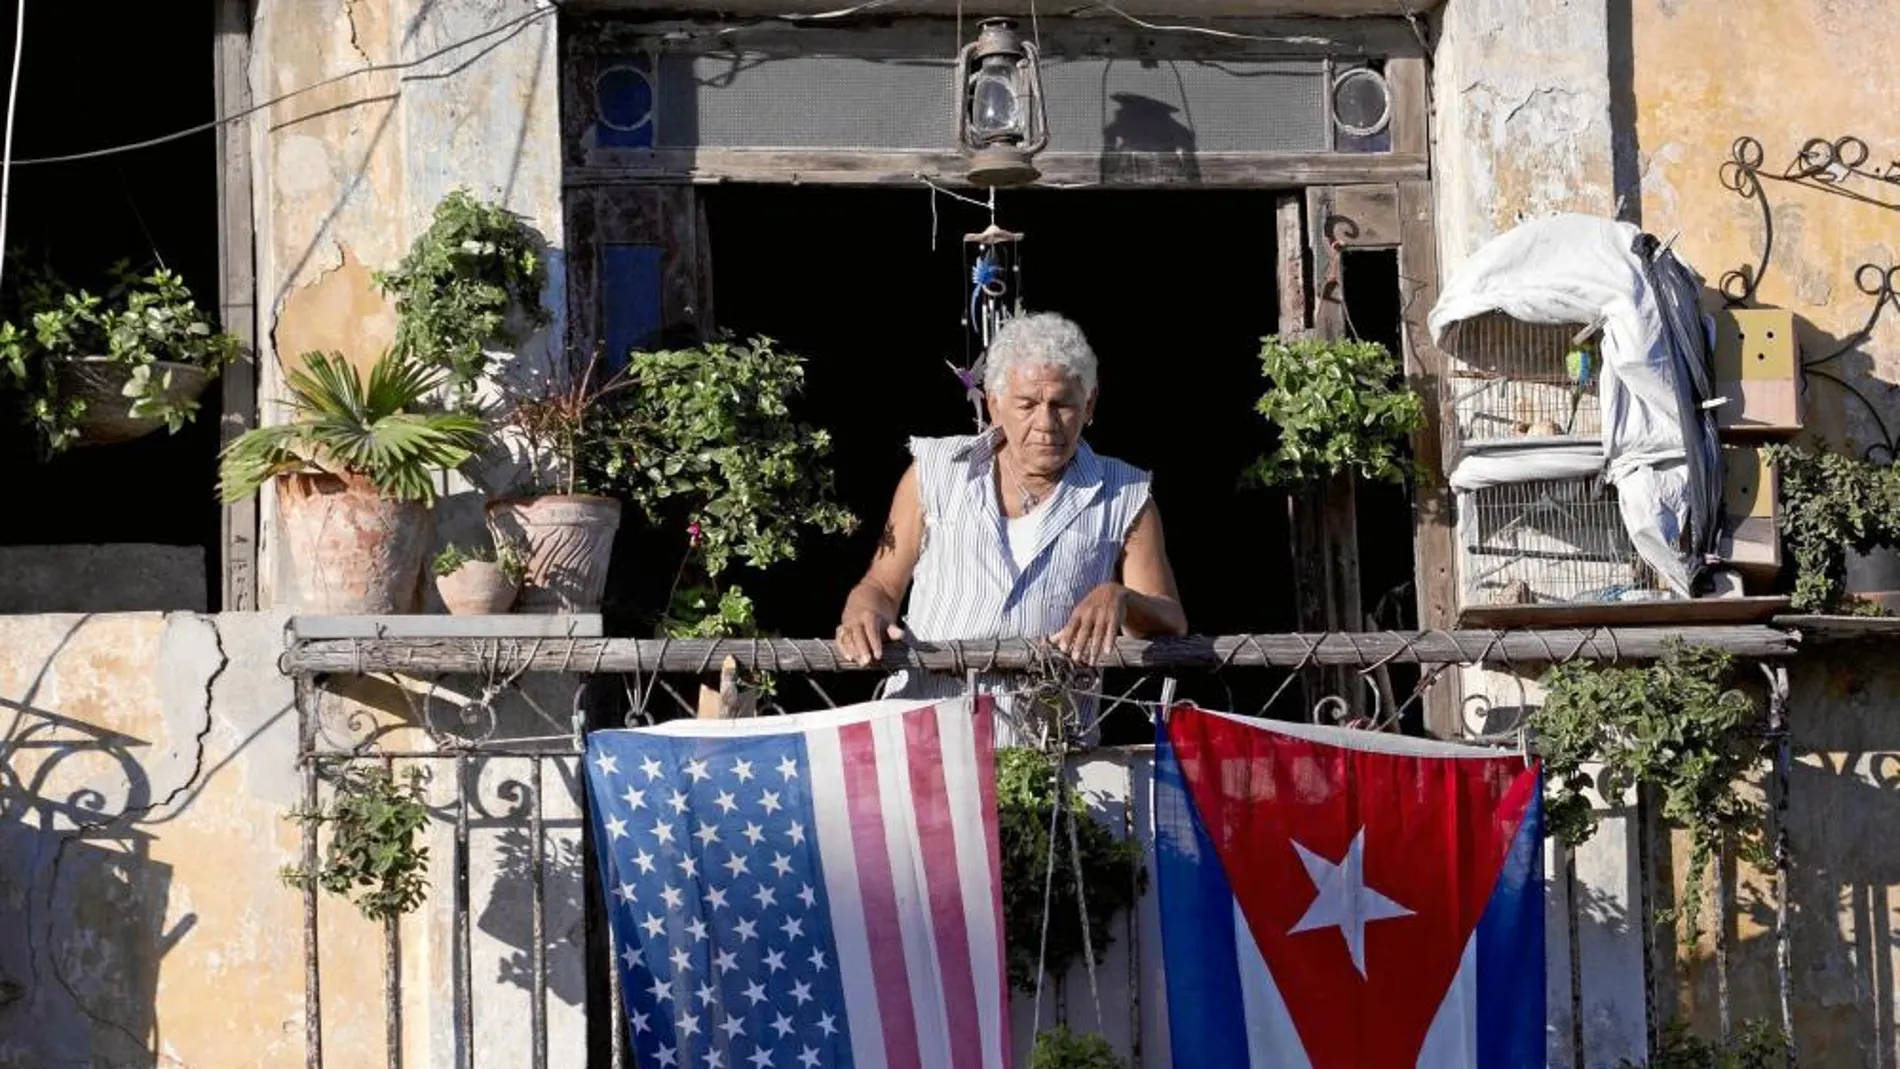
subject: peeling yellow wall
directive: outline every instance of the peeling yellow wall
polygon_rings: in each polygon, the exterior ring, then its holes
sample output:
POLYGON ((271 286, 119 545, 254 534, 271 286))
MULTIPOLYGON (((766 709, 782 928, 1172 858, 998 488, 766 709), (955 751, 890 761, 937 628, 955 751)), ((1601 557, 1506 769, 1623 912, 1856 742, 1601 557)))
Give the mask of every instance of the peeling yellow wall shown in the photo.
MULTIPOLYGON (((549 242, 549 287, 543 299, 554 320, 547 331, 518 345, 515 355, 533 367, 559 353, 564 336, 564 275, 556 8, 536 0, 443 3, 438 0, 257 0, 250 74, 254 98, 274 102, 252 122, 258 290, 261 308, 260 389, 264 419, 279 420, 283 365, 313 351, 336 351, 365 369, 389 348, 396 331, 395 309, 375 284, 374 273, 395 266, 444 196, 458 187, 517 212, 549 242)), ((261 501, 260 604, 293 606, 297 593, 275 529, 275 503, 268 487, 261 501)), ((479 538, 480 502, 450 499, 437 516, 437 540, 479 538)), ((447 489, 467 499, 466 484, 450 480, 447 489)))
MULTIPOLYGON (((1900 110, 1894 108, 1888 69, 1900 33, 1893 4, 1879 0, 1634 0, 1632 15, 1635 129, 1643 227, 1660 236, 1678 233, 1676 248, 1707 280, 1709 306, 1719 305, 1724 275, 1759 265, 1767 243, 1762 201, 1741 198, 1730 186, 1745 185, 1732 162, 1738 139, 1753 138, 1769 175, 1787 174, 1808 141, 1854 135, 1866 140, 1869 166, 1886 169, 1900 156, 1900 110)), ((1900 813, 1893 800, 1900 745, 1893 706, 1900 680, 1876 662, 1885 651, 1869 650, 1848 657, 1805 659, 1795 669, 1795 765, 1790 800, 1793 986, 1796 1032, 1804 1065, 1871 1067, 1897 1063, 1895 926, 1900 925, 1900 813)), ((1860 265, 1892 266, 1900 244, 1900 212, 1852 200, 1842 191, 1900 205, 1900 186, 1851 178, 1829 190, 1763 180, 1773 248, 1752 303, 1793 310, 1807 359, 1833 353, 1865 326, 1874 304, 1855 284, 1860 265)), ((1736 1018, 1779 1016, 1774 957, 1772 881, 1744 867, 1736 872, 1729 979, 1736 1018)), ((1900 427, 1892 383, 1900 380, 1900 317, 1888 315, 1870 335, 1831 362, 1831 370, 1859 386, 1889 427, 1900 427)), ((1833 382, 1814 378, 1805 391, 1808 430, 1834 445, 1863 451, 1886 440, 1870 411, 1833 382)), ((1682 961, 1681 1003, 1705 1033, 1715 1027, 1717 995, 1712 940, 1707 938, 1682 961)), ((1676 867, 1686 864, 1686 843, 1677 842, 1676 867)), ((1726 285, 1740 294, 1746 276, 1736 275, 1726 285)))
MULTIPOLYGON (((1676 249, 1716 287, 1726 272, 1759 262, 1766 238, 1760 202, 1746 201, 1724 186, 1724 167, 1738 138, 1759 141, 1769 173, 1784 174, 1809 139, 1856 135, 1867 142, 1870 167, 1887 168, 1900 158, 1900 116, 1891 91, 1891 60, 1900 38, 1893 5, 1883 0, 1781 0, 1741 3, 1730 0, 1637 0, 1633 6, 1634 94, 1643 227, 1661 236, 1680 231, 1676 249)), ((1900 212, 1864 204, 1833 193, 1768 180, 1762 184, 1772 217, 1774 249, 1756 296, 1758 303, 1791 309, 1800 317, 1803 348, 1810 358, 1832 352, 1864 325, 1874 304, 1856 286, 1855 273, 1863 263, 1891 267, 1900 241, 1900 212)), ((1835 361, 1834 371, 1858 382, 1880 379, 1868 392, 1890 427, 1900 427, 1900 409, 1886 384, 1900 379, 1900 317, 1889 315, 1869 340, 1835 361)), ((1832 383, 1816 379, 1807 393, 1810 426, 1837 444, 1863 450, 1881 439, 1870 414, 1832 383)), ((1837 188, 1900 206, 1900 186, 1854 179, 1837 188)))

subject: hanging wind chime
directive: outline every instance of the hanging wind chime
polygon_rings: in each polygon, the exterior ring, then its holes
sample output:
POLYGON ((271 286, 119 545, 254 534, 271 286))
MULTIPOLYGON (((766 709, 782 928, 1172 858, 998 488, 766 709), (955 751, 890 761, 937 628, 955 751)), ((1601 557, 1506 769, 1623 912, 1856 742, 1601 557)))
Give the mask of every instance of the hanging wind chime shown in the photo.
POLYGON ((994 221, 993 199, 991 223, 982 231, 963 235, 968 292, 962 311, 966 358, 973 347, 979 355, 964 368, 950 365, 972 405, 978 430, 986 430, 983 385, 987 352, 996 332, 1005 321, 1022 312, 1022 233, 1005 230, 994 221))

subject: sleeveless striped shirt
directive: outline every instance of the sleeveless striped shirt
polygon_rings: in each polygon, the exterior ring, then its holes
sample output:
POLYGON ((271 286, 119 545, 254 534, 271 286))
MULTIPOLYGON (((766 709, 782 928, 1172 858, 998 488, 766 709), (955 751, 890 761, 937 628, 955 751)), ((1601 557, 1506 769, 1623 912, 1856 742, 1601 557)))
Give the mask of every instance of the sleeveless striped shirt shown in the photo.
MULTIPOLYGON (((1039 522, 1024 568, 1012 558, 994 477, 995 453, 1002 439, 995 429, 983 435, 942 438, 913 438, 910 445, 916 466, 924 520, 923 544, 910 591, 905 628, 925 641, 1050 637, 1061 628, 1082 598, 1097 585, 1114 578, 1126 537, 1150 496, 1150 474, 1116 459, 1100 457, 1082 443, 1050 498, 1038 505, 1039 522)), ((964 678, 912 670, 893 674, 884 692, 891 697, 930 698, 960 695, 968 688, 964 678)), ((1030 741, 1016 737, 1007 701, 998 701, 998 746, 1030 741)), ((979 676, 978 689, 988 691, 1009 686, 1006 675, 979 676)), ((1084 723, 1092 719, 1093 700, 1081 702, 1084 723)))

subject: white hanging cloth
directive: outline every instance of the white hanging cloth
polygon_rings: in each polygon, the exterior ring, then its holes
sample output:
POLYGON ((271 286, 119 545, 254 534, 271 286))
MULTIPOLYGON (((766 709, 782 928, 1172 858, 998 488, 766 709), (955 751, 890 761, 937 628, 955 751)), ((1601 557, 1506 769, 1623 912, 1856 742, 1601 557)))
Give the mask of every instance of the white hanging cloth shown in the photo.
POLYGON ((1694 395, 1707 376, 1694 374, 1692 360, 1708 361, 1706 335, 1683 340, 1664 317, 1681 311, 1683 280, 1695 277, 1664 252, 1670 268, 1658 277, 1638 251, 1644 235, 1632 224, 1581 214, 1560 214, 1521 225, 1483 245, 1448 283, 1427 321, 1435 344, 1457 322, 1495 311, 1532 324, 1602 324, 1600 399, 1603 431, 1601 445, 1553 444, 1516 450, 1490 450, 1465 457, 1449 477, 1459 490, 1543 478, 1588 475, 1600 470, 1615 488, 1634 548, 1680 596, 1688 596, 1707 547, 1695 546, 1717 522, 1708 489, 1720 487, 1719 452, 1694 395), (1681 353, 1683 344, 1695 345, 1697 352, 1681 353))

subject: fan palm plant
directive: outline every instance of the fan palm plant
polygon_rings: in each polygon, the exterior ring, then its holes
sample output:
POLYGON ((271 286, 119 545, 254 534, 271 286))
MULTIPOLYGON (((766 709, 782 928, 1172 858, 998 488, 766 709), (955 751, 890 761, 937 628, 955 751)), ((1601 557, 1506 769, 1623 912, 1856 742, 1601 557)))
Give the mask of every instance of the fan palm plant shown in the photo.
POLYGON ((362 475, 384 496, 398 500, 430 503, 435 495, 433 472, 458 466, 481 449, 487 436, 487 424, 472 414, 428 409, 423 402, 447 378, 444 371, 392 352, 377 360, 366 382, 355 367, 339 354, 306 354, 306 369, 287 372, 288 403, 294 418, 286 423, 252 429, 228 444, 220 458, 220 497, 228 503, 254 493, 275 476, 299 472, 362 475))

